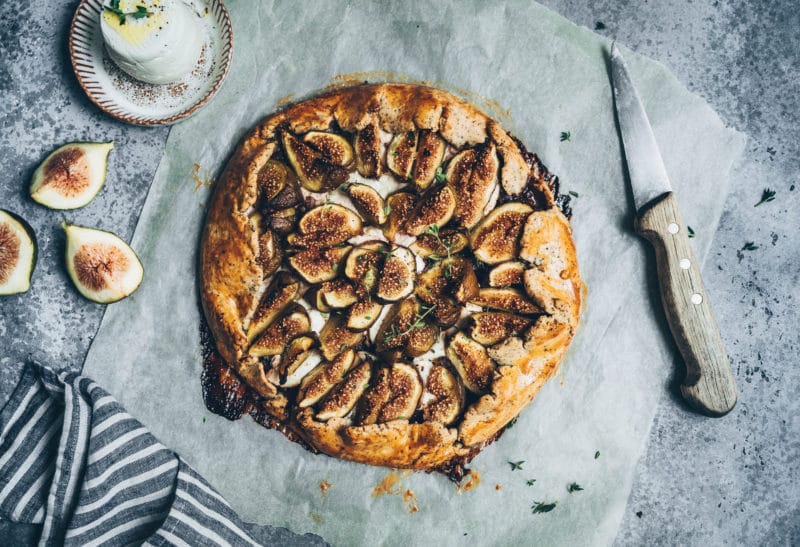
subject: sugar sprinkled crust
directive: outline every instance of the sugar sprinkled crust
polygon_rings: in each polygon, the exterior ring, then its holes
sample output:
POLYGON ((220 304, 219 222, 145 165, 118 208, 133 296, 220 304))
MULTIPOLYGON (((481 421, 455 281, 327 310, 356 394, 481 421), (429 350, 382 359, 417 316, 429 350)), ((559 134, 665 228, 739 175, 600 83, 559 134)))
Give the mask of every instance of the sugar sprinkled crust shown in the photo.
POLYGON ((557 190, 552 175, 495 121, 465 102, 439 89, 406 84, 367 84, 340 89, 293 105, 267 118, 243 139, 219 180, 208 213, 201 245, 201 299, 220 356, 259 397, 264 409, 288 430, 319 451, 348 460, 401 468, 434 469, 475 454, 512 420, 555 372, 575 333, 580 316, 583 289, 568 220, 556 205, 557 190), (276 306, 274 291, 292 284, 292 303, 273 314, 264 301, 276 306), (342 197, 353 180, 370 188, 393 188, 392 196, 362 189, 355 200, 342 197), (483 329, 472 336, 493 344, 486 347, 470 338, 471 316, 484 309, 483 329), (370 233, 381 219, 379 239, 352 238, 355 232, 370 233), (309 332, 321 314, 329 314, 320 332, 309 332), (507 280, 515 286, 489 286, 491 280, 507 280), (290 312, 294 330, 280 328, 290 312), (432 361, 438 362, 435 380, 429 377, 432 361), (287 182, 276 196, 275 179, 287 182), (383 275, 381 298, 375 295, 383 275))

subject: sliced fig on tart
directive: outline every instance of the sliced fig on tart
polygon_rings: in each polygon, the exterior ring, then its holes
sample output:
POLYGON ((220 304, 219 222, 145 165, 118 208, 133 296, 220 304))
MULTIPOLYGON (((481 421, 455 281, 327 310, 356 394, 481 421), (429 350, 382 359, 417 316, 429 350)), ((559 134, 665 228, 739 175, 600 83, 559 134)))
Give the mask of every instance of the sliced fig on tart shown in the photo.
POLYGON ((376 322, 383 309, 383 305, 379 302, 372 300, 366 300, 354 303, 348 310, 347 319, 347 328, 356 331, 367 330, 376 322))
POLYGON ((533 319, 505 312, 479 312, 471 315, 470 320, 470 335, 473 340, 485 346, 491 346, 511 336, 513 336, 523 331, 533 323, 533 319))
POLYGON ((331 390, 320 403, 316 418, 321 421, 326 421, 332 418, 341 418, 347 415, 355 406, 369 384, 371 373, 371 363, 364 361, 349 372, 342 381, 331 390))
POLYGON ((308 144, 300 140, 289 132, 284 130, 281 138, 285 154, 295 171, 303 187, 313 192, 325 191, 335 188, 347 180, 349 174, 346 168, 330 162, 318 151, 308 144))
POLYGON ((260 357, 281 355, 288 343, 295 337, 310 332, 310 320, 306 309, 298 304, 291 304, 285 309, 284 313, 267 327, 250 347, 248 352, 251 357, 260 357))
POLYGON ((315 248, 303 249, 291 255, 288 260, 292 268, 307 282, 313 284, 317 284, 334 279, 337 275, 341 266, 352 247, 348 245, 344 246, 324 249, 315 248))
POLYGON ((488 391, 493 377, 495 366, 488 354, 486 348, 462 332, 457 332, 452 337, 447 347, 447 356, 458 373, 467 389, 475 393, 484 393, 488 391))
POLYGON ((300 284, 290 275, 282 273, 276 276, 266 290, 250 320, 246 333, 248 342, 252 343, 288 306, 300 297, 300 284))
POLYGON ((505 311, 518 314, 538 314, 542 313, 541 308, 531 301, 527 296, 517 289, 509 288, 480 288, 478 295, 470 300, 470 303, 489 309, 496 310, 505 311))
POLYGON ((419 236, 433 226, 442 227, 450 221, 455 211, 457 200, 455 191, 450 185, 440 185, 429 190, 424 194, 409 215, 404 226, 404 231, 413 236, 419 236))
POLYGON ((332 360, 340 353, 350 348, 354 348, 360 344, 364 337, 364 332, 354 331, 348 328, 346 318, 338 315, 332 315, 319 333, 319 338, 323 355, 327 360, 332 360))
POLYGON ((404 180, 412 177, 412 170, 417 152, 417 134, 414 130, 395 135, 389 145, 386 158, 387 168, 404 180))
POLYGON ((360 213, 370 224, 381 225, 385 223, 387 219, 387 207, 385 201, 378 191, 369 185, 357 183, 354 183, 347 186, 347 192, 353 202, 360 213))
POLYGON ((528 204, 511 202, 499 206, 483 219, 477 227, 471 232, 470 244, 476 258, 487 264, 497 264, 517 258, 520 236, 527 217, 534 211, 528 204))
POLYGON ((335 385, 339 383, 356 362, 354 350, 350 349, 342 352, 329 362, 323 362, 318 365, 308 374, 302 380, 298 396, 298 407, 303 408, 314 405, 332 389, 335 385))
POLYGON ((445 358, 439 358, 434 363, 429 371, 426 386, 427 391, 435 398, 423 408, 423 420, 441 424, 445 426, 452 424, 459 416, 464 406, 465 400, 465 392, 463 384, 458 375, 449 367, 445 358))
POLYGON ((357 133, 355 139, 355 147, 356 168, 359 174, 363 177, 377 179, 382 174, 382 145, 377 125, 373 123, 370 123, 357 133))
POLYGON ((300 336, 293 339, 286 347, 281 358, 279 371, 280 383, 282 387, 290 388, 299 386, 304 377, 309 373, 321 362, 322 358, 320 352, 314 349, 315 341, 311 336, 300 336))
POLYGON ((328 163, 344 167, 350 164, 353 160, 353 148, 344 136, 334 133, 318 131, 312 131, 307 133, 303 137, 303 142, 309 145, 318 152, 328 163))
POLYGON ((377 297, 385 301, 394 302, 402 299, 413 293, 416 279, 416 261, 413 254, 408 248, 394 245, 386 256, 379 274, 376 293, 377 297))
POLYGON ((419 134, 418 143, 413 172, 413 180, 416 186, 422 190, 427 189, 436 179, 436 174, 442 164, 447 145, 437 132, 428 130, 422 130, 419 134))
POLYGON ((525 271, 525 266, 522 262, 513 260, 506 262, 500 263, 490 270, 488 274, 488 283, 490 287, 501 288, 505 288, 515 286, 522 285, 523 281, 523 275, 525 271))
POLYGON ((407 192, 398 192, 390 195, 386 200, 387 222, 383 228, 384 233, 387 239, 393 240, 398 232, 404 231, 405 224, 411 215, 415 207, 418 198, 414 194, 407 192))

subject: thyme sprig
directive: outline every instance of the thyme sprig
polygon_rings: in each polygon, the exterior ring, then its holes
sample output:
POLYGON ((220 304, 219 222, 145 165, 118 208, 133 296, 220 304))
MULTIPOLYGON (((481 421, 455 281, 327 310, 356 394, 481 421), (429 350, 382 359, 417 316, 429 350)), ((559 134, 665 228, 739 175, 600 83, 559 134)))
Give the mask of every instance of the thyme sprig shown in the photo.
POLYGON ((558 502, 553 502, 547 503, 545 502, 535 501, 531 508, 533 514, 542 513, 546 513, 552 511, 556 507, 558 502))
POLYGON ((424 319, 436 308, 436 304, 428 307, 423 305, 422 308, 423 313, 417 313, 413 321, 409 327, 402 331, 399 330, 396 324, 392 324, 389 330, 384 334, 384 343, 388 343, 396 338, 405 336, 405 335, 409 334, 415 330, 423 328, 425 326, 424 319))
POLYGON ((445 257, 441 256, 438 252, 433 254, 428 257, 432 260, 437 261, 448 260, 448 263, 445 268, 445 277, 449 278, 451 275, 451 268, 449 261, 452 255, 452 244, 448 244, 441 238, 439 226, 437 224, 433 224, 426 229, 426 233, 431 235, 435 238, 439 245, 445 249, 447 256, 445 257))
POLYGON ((753 206, 757 207, 765 203, 773 201, 775 198, 776 192, 768 188, 764 188, 760 201, 753 206))

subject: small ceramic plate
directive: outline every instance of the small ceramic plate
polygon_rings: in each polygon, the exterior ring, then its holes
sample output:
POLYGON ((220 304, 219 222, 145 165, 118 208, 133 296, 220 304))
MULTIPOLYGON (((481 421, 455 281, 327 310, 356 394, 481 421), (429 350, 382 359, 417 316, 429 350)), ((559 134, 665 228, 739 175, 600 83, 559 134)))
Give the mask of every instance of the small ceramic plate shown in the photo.
POLYGON ((74 70, 81 86, 91 100, 105 112, 125 122, 141 125, 156 125, 171 124, 193 114, 210 100, 220 88, 228 72, 232 58, 233 46, 233 33, 229 14, 221 0, 195 0, 194 5, 204 5, 201 28, 205 35, 201 55, 193 71, 178 82, 164 85, 155 85, 136 80, 117 67, 106 52, 100 26, 100 13, 102 9, 103 0, 81 0, 72 21, 69 39, 70 54, 74 70))

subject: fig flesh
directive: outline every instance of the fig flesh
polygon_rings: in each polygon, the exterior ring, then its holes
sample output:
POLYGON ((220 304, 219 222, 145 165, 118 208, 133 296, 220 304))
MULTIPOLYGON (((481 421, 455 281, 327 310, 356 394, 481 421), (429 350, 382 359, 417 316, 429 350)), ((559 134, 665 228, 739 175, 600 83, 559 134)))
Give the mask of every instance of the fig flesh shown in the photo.
POLYGON ((128 244, 114 234, 101 230, 68 224, 62 222, 67 238, 66 259, 68 273, 79 292, 89 300, 99 303, 110 303, 118 301, 132 294, 140 285, 144 274, 143 267, 138 257, 128 244))
POLYGON ((63 210, 80 208, 88 204, 100 190, 105 182, 108 156, 114 146, 113 142, 101 143, 81 143, 68 143, 55 150, 40 164, 33 175, 30 187, 30 193, 33 200, 49 208, 63 210))
POLYGON ((0 210, 0 295, 8 295, 22 293, 29 290, 31 277, 36 261, 36 246, 32 231, 19 218, 4 210, 0 210))

